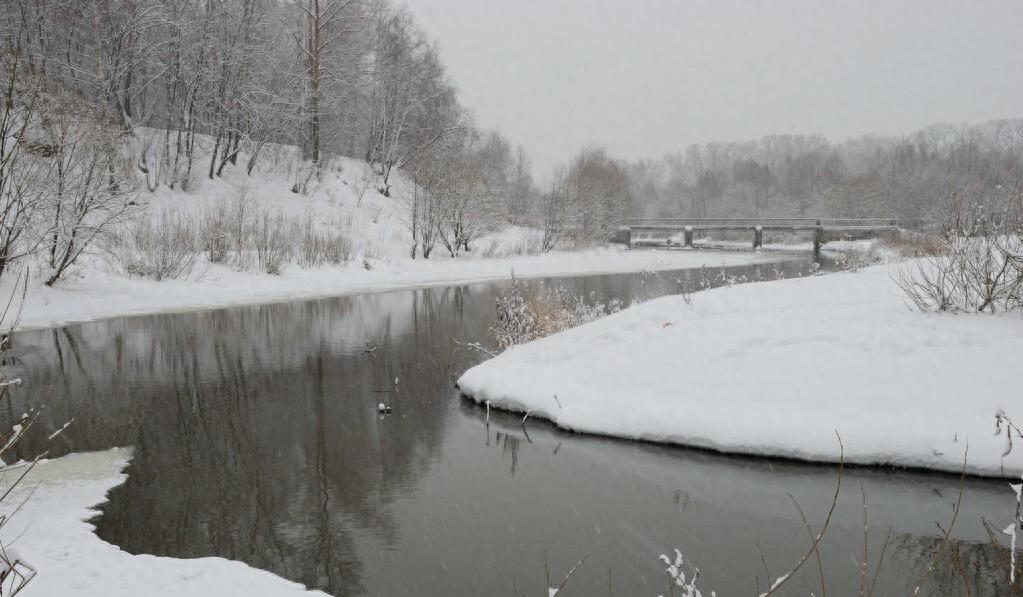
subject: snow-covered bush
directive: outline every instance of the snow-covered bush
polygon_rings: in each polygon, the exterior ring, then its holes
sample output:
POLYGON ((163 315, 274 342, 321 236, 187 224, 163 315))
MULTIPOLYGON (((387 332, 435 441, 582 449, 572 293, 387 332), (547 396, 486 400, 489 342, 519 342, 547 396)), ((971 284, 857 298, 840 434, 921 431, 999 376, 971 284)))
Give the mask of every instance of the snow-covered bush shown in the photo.
POLYGON ((310 268, 325 265, 341 265, 350 262, 353 254, 351 243, 341 230, 339 225, 332 226, 327 230, 318 230, 311 218, 307 218, 303 224, 297 237, 298 247, 296 254, 296 261, 301 267, 310 268))
POLYGON ((259 269, 265 273, 274 275, 279 274, 290 260, 292 255, 292 240, 295 236, 294 228, 286 218, 280 214, 272 215, 264 212, 252 229, 252 240, 256 253, 259 269))
MULTIPOLYGON (((169 210, 151 219, 139 219, 121 227, 110 251, 114 267, 131 276, 149 277, 156 280, 173 279, 187 276, 198 262, 204 259, 209 263, 227 265, 239 270, 257 270, 271 274, 280 273, 286 265, 293 263, 303 268, 346 265, 352 261, 356 252, 350 239, 351 221, 343 217, 324 221, 315 220, 313 216, 266 210, 247 200, 244 192, 234 197, 211 202, 196 210, 169 210)), ((377 258, 371 246, 358 251, 365 257, 377 258)))
POLYGON ((915 260, 897 274, 896 280, 913 305, 922 311, 989 312, 1005 311, 1023 307, 1023 191, 1007 198, 1002 207, 995 211, 978 204, 968 208, 953 207, 948 220, 944 225, 945 236, 935 254, 915 260))
POLYGON ((897 234, 883 237, 881 241, 882 247, 898 255, 909 257, 920 257, 938 255, 943 252, 944 244, 943 239, 935 234, 906 230, 902 230, 897 234))
POLYGON ((958 237, 947 240, 940 254, 911 261, 896 274, 896 281, 912 304, 921 311, 974 312, 994 312, 1011 310, 1023 306, 1023 242, 1018 234, 988 234, 977 237, 958 237))
POLYGON ((199 249, 193 219, 177 214, 165 214, 155 218, 138 220, 127 226, 124 234, 128 238, 122 240, 123 251, 120 259, 124 272, 130 276, 148 277, 155 280, 176 279, 186 277, 190 274, 199 258, 199 249))
POLYGON ((844 271, 856 272, 865 267, 882 263, 884 259, 882 254, 874 244, 868 247, 852 246, 843 250, 836 263, 837 267, 844 271))
POLYGON ((227 209, 227 236, 230 248, 234 251, 233 259, 234 265, 241 269, 247 269, 251 263, 251 252, 249 248, 256 226, 256 208, 252 203, 246 190, 242 189, 232 198, 225 208, 222 203, 214 209, 227 209))
POLYGON ((496 234, 480 242, 479 247, 475 252, 479 257, 488 258, 499 258, 524 255, 538 255, 542 252, 543 234, 539 230, 521 227, 511 227, 500 234, 496 234))
POLYGON ((541 286, 538 292, 531 293, 517 280, 513 280, 511 290, 496 299, 496 320, 491 332, 501 349, 551 335, 595 320, 621 310, 623 306, 622 300, 614 299, 605 303, 599 301, 591 294, 589 302, 582 297, 573 295, 562 287, 551 289, 541 286))
POLYGON ((211 263, 225 263, 228 259, 230 236, 228 211, 226 205, 220 204, 213 208, 205 211, 202 216, 199 228, 199 241, 207 260, 211 263))
POLYGON ((539 337, 536 332, 535 317, 527 302, 527 298, 521 285, 517 279, 513 279, 511 290, 496 299, 496 319, 491 331, 500 348, 504 349, 539 337))
MULTIPOLYGON (((673 560, 666 555, 662 554, 659 559, 666 565, 665 571, 669 581, 669 597, 702 597, 702 593, 696 586, 700 573, 699 568, 693 567, 692 574, 687 576, 683 554, 675 548, 673 560)), ((710 595, 715 596, 715 592, 711 591, 710 595)))

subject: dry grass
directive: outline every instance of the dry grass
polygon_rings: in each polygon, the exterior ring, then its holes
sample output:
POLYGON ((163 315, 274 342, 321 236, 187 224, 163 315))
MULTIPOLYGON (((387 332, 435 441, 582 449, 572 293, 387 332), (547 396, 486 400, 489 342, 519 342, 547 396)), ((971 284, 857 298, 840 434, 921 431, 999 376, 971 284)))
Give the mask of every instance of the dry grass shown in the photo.
POLYGON ((938 235, 914 231, 902 230, 898 234, 886 235, 881 241, 881 246, 908 257, 917 257, 943 255, 947 249, 947 242, 938 235))

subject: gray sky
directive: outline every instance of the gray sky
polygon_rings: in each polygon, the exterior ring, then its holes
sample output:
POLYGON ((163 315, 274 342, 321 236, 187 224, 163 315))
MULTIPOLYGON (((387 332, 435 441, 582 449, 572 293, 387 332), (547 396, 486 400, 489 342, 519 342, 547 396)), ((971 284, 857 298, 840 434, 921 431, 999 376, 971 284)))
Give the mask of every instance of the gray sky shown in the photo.
POLYGON ((820 133, 838 140, 865 133, 902 134, 935 122, 972 122, 1023 115, 1023 0, 949 2, 938 0, 781 1, 685 0, 407 0, 424 29, 440 44, 442 55, 464 103, 473 110, 480 125, 498 129, 528 150, 541 175, 586 144, 602 144, 623 158, 656 157, 694 142, 747 140, 771 133, 820 133))

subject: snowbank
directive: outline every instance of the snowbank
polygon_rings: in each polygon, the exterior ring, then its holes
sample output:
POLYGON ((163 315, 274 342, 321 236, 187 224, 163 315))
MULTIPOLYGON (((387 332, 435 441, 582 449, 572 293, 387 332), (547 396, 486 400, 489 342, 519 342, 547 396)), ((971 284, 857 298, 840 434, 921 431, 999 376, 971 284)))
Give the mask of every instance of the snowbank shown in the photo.
POLYGON ((303 586, 235 561, 218 558, 178 559, 145 555, 131 555, 98 538, 85 520, 96 514, 91 507, 104 501, 108 490, 124 481, 125 475, 121 471, 131 457, 130 449, 72 454, 37 465, 18 491, 23 495, 11 495, 11 503, 18 503, 25 492, 35 490, 24 507, 7 526, 8 538, 22 534, 13 544, 20 558, 37 568, 38 574, 25 591, 26 596, 78 595, 82 597, 145 596, 149 597, 191 595, 255 597, 291 595, 316 596, 324 593, 307 591, 303 586))
MULTIPOLYGON (((575 252, 556 252, 544 255, 436 260, 373 261, 369 271, 360 263, 342 267, 311 269, 291 268, 276 276, 250 271, 237 271, 227 266, 207 264, 189 279, 157 281, 129 277, 96 269, 51 288, 38 284, 32 285, 21 319, 23 329, 95 320, 110 317, 185 311, 411 288, 509 279, 513 275, 522 278, 696 268, 705 265, 709 268, 773 261, 785 256, 759 253, 627 250, 614 247, 575 252)), ((0 286, 0 296, 8 296, 13 278, 8 276, 0 286)))
POLYGON ((968 443, 968 473, 989 476, 1015 476, 1023 473, 1023 448, 1002 459, 1003 441, 992 437, 997 409, 1023 420, 1019 375, 1023 361, 1023 316, 958 316, 910 311, 890 273, 900 265, 883 265, 857 272, 734 286, 695 294, 690 305, 678 296, 657 299, 578 328, 514 348, 467 371, 458 382, 463 393, 499 408, 524 411, 576 431, 687 445, 729 452, 834 462, 840 457, 835 431, 842 435, 847 462, 960 471, 968 443))

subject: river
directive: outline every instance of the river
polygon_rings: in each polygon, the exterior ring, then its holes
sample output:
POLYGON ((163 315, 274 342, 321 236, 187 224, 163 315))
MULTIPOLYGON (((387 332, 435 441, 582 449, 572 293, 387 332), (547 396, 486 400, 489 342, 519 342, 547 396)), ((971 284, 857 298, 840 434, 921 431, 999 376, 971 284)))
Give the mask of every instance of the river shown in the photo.
MULTIPOLYGON (((45 400, 47 409, 31 438, 19 446, 25 456, 42 446, 43 438, 73 416, 75 423, 50 446, 51 455, 129 445, 136 447, 126 483, 113 489, 96 522, 98 536, 128 551, 184 558, 218 556, 239 560, 334 595, 424 596, 544 594, 545 552, 552 583, 585 556, 563 595, 627 595, 667 595, 666 576, 658 556, 677 547, 700 569, 704 594, 743 595, 763 589, 806 551, 810 539, 795 501, 816 530, 827 512, 837 480, 836 467, 741 457, 561 432, 544 423, 493 411, 488 426, 484 409, 459 398, 453 380, 484 356, 453 341, 489 341, 495 299, 509 283, 486 283, 167 315, 122 318, 18 334, 10 358, 26 382, 7 403, 7 418, 45 400), (392 414, 377 413, 379 401, 392 406, 392 414)), ((1012 496, 1004 482, 898 470, 846 468, 835 517, 820 547, 823 571, 834 594, 857 594, 861 581, 859 565, 867 545, 870 583, 883 545, 888 544, 875 595, 906 594, 919 579, 941 541, 935 523, 947 524, 962 485, 963 505, 953 542, 977 595, 1001 595, 1004 571, 979 521, 985 515, 1001 527, 1011 518, 1012 496), (864 540, 863 495, 868 503, 867 536, 864 540)), ((590 276, 541 281, 596 300, 650 298, 680 290, 679 279, 699 280, 699 271, 590 276)), ((713 270, 711 280, 801 275, 810 268, 810 260, 797 256, 783 263, 713 270)), ((807 594, 819 585, 817 561, 812 558, 789 586, 793 594, 807 594)), ((931 594, 959 594, 962 580, 942 565, 931 580, 931 594)))

